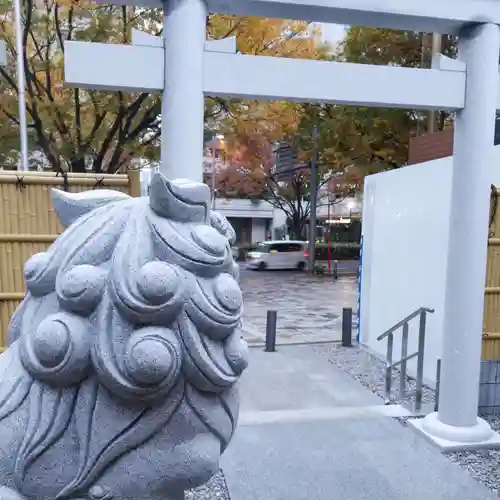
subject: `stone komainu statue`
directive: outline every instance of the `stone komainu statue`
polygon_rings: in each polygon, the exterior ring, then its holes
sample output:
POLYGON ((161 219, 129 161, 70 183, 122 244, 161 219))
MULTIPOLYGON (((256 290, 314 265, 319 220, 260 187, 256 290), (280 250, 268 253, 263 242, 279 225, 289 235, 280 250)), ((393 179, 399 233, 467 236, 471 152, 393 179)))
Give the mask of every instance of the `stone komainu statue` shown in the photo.
POLYGON ((14 314, 9 329, 9 347, 0 357, 0 499, 182 500, 184 491, 208 480, 218 470, 218 460, 231 439, 237 421, 238 405, 236 383, 247 363, 247 347, 240 334, 242 296, 238 284, 238 266, 233 262, 230 245, 235 233, 224 217, 208 210, 210 191, 204 184, 185 181, 168 182, 160 173, 153 178, 149 197, 134 198, 112 191, 95 191, 73 195, 54 190, 53 198, 56 211, 66 230, 47 251, 33 256, 25 265, 27 296, 14 314))

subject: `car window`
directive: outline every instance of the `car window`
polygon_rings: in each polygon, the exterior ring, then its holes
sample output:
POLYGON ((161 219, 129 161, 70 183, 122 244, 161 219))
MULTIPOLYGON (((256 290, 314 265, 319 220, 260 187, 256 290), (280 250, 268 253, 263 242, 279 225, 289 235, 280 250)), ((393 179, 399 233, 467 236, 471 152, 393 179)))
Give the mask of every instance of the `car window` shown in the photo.
POLYGON ((294 244, 289 244, 289 247, 287 251, 292 252, 298 252, 302 251, 302 245, 297 243, 292 243, 294 244))
POLYGON ((268 245, 270 253, 282 253, 286 250, 283 248, 287 246, 283 244, 271 244, 273 245, 268 245))
POLYGON ((280 245, 280 247, 279 251, 282 253, 288 253, 292 251, 291 249, 292 245, 288 243, 280 245))
POLYGON ((268 253, 270 250, 270 245, 266 244, 259 244, 253 249, 257 252, 262 253, 268 253))
POLYGON ((302 250, 302 245, 299 243, 284 243, 282 244, 276 245, 277 249, 280 253, 284 253, 299 252, 302 250))

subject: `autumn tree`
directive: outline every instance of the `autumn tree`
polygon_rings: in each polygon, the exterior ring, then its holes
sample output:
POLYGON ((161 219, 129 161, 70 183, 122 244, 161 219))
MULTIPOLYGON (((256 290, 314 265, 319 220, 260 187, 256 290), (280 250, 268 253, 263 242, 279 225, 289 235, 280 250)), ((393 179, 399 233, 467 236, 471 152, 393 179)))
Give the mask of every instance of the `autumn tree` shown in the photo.
MULTIPOLYGON (((274 169, 275 159, 273 144, 268 138, 266 130, 255 125, 253 132, 239 135, 227 144, 230 163, 226 169, 219 174, 218 185, 220 194, 224 196, 266 200, 285 213, 292 237, 301 238, 305 233, 304 229, 310 217, 312 195, 318 197, 318 204, 327 203, 328 195, 334 193, 336 198, 329 203, 338 203, 355 192, 359 187, 359 173, 356 169, 351 170, 328 156, 329 151, 323 145, 329 140, 325 131, 319 130, 319 135, 316 141, 317 155, 317 193, 311 193, 310 165, 314 142, 308 119, 310 115, 304 113, 298 117, 298 123, 293 130, 293 135, 284 136, 298 152, 298 164, 303 167, 284 178, 276 174, 274 169)), ((295 111, 301 109, 296 106, 295 111)))
MULTIPOLYGON (((351 27, 339 49, 337 56, 339 60, 364 64, 385 65, 418 68, 430 68, 432 51, 432 33, 422 33, 407 31, 360 27, 351 27)), ((392 168, 404 165, 407 160, 407 150, 410 136, 426 131, 428 114, 421 110, 412 110, 373 108, 352 108, 350 120, 358 124, 357 129, 367 137, 365 141, 373 144, 375 150, 382 148, 383 155, 376 155, 376 159, 381 156, 387 159, 387 167, 392 168)), ((442 35, 442 53, 449 57, 455 57, 457 46, 456 36, 442 35)), ((450 120, 450 113, 440 112, 437 129, 442 130, 450 120)), ((365 162, 368 166, 371 162, 365 162)))
POLYGON ((293 237, 301 238, 305 224, 310 213, 310 206, 309 201, 305 201, 308 194, 309 179, 306 170, 298 171, 285 180, 279 180, 273 172, 274 162, 274 155, 272 145, 263 134, 257 132, 239 137, 234 150, 230 152, 230 165, 219 175, 218 184, 219 193, 224 196, 261 200, 265 199, 285 213, 290 226, 293 237))
MULTIPOLYGON (((18 129, 11 120, 9 120, 4 117, 0 117, 0 165, 6 169, 14 169, 17 167, 19 143, 19 133, 18 129)), ((3 92, 5 91, 2 87, 0 79, 0 102, 4 101, 3 92)))
MULTIPOLYGON (((361 187, 366 175, 389 169, 398 168, 407 164, 409 138, 427 125, 426 114, 420 110, 356 107, 341 105, 319 105, 303 104, 302 113, 303 133, 297 135, 310 142, 310 132, 312 128, 312 122, 317 122, 320 129, 319 151, 323 166, 344 179, 344 185, 361 187)), ((406 67, 430 67, 431 59, 431 34, 423 34, 414 32, 360 27, 352 27, 347 32, 334 57, 336 61, 362 64, 383 65, 406 67)), ((443 36, 443 53, 448 56, 454 56, 456 49, 456 39, 450 36, 443 36)), ((445 113, 440 114, 441 129, 450 117, 445 113)))
MULTIPOLYGON (((307 105, 303 105, 302 122, 310 121, 306 131, 311 129, 311 122, 320 115, 320 152, 323 156, 325 163, 333 167, 337 172, 347 171, 362 181, 365 175, 388 169, 397 168, 406 164, 410 137, 426 128, 426 113, 420 110, 409 110, 389 108, 380 108, 356 107, 341 105, 307 105)), ((431 61, 431 35, 414 32, 351 26, 333 58, 337 61, 362 64, 383 65, 417 68, 429 68, 431 61)), ((446 35, 443 38, 443 53, 452 58, 456 52, 456 38, 446 35)), ((449 118, 448 114, 442 113, 439 120, 441 129, 449 118)))
MULTIPOLYGON (((145 93, 101 92, 67 88, 63 80, 64 43, 73 40, 87 40, 105 42, 128 43, 132 28, 150 28, 159 25, 159 13, 152 10, 141 10, 116 6, 97 6, 91 3, 47 0, 26 0, 23 4, 24 34, 23 38, 29 132, 36 148, 41 151, 53 170, 83 172, 90 168, 96 172, 116 172, 127 167, 134 157, 155 155, 157 147, 156 141, 160 133, 160 95, 145 93)), ((0 71, 0 80, 2 84, 2 99, 0 103, 0 119, 10 121, 17 129, 17 87, 15 77, 15 38, 11 15, 3 15, 0 25, 9 53, 9 65, 0 71)))
MULTIPOLYGON (((63 66, 64 42, 71 40, 80 40, 119 43, 129 43, 131 30, 135 28, 157 35, 162 33, 162 11, 158 9, 140 9, 118 6, 98 6, 87 1, 75 2, 68 0, 35 0, 24 0, 23 11, 24 37, 29 133, 32 145, 41 151, 53 170, 115 172, 124 169, 136 158, 157 159, 159 153, 158 142, 161 126, 161 95, 145 93, 101 92, 67 88, 63 83, 63 66)), ((224 15, 209 15, 207 25, 207 37, 214 39, 236 36, 238 51, 245 54, 308 57, 315 54, 316 49, 311 40, 302 36, 309 28, 307 23, 282 20, 224 15)), ((15 78, 15 43, 12 20, 6 8, 0 14, 0 26, 9 50, 9 65, 0 71, 0 141, 3 145, 12 144, 5 139, 16 137, 18 132, 17 113, 17 88, 15 78)), ((208 97, 205 109, 205 122, 208 129, 217 130, 228 120, 241 120, 242 127, 251 114, 248 103, 208 97)), ((14 150, 8 146, 9 155, 14 150)))

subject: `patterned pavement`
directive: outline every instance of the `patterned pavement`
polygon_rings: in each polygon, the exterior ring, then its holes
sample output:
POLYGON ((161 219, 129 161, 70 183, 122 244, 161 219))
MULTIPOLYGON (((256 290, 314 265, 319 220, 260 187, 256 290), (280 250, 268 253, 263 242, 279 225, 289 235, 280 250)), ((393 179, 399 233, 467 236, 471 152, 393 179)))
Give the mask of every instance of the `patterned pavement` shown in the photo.
POLYGON ((351 307, 353 311, 353 335, 355 334, 357 301, 357 279, 353 277, 340 278, 337 282, 330 277, 314 277, 306 273, 275 271, 260 272, 241 269, 240 283, 244 298, 243 331, 245 339, 252 345, 264 344, 265 338, 267 309, 277 309, 277 344, 287 344, 341 341, 341 316, 343 307, 351 307))

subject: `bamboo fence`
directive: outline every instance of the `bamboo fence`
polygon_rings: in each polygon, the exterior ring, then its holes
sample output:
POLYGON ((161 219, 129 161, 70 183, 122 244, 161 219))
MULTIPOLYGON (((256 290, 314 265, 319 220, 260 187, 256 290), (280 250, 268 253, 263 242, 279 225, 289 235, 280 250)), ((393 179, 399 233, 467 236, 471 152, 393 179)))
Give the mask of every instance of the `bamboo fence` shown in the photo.
MULTIPOLYGON (((51 188, 66 189, 71 192, 80 192, 93 189, 103 188, 126 192, 133 196, 140 196, 140 182, 139 171, 130 171, 127 175, 91 174, 69 174, 64 178, 54 173, 0 171, 0 349, 5 343, 8 324, 13 313, 25 294, 23 271, 24 264, 33 254, 45 251, 63 230, 52 207, 51 196, 51 188)), ((500 208, 496 209, 500 191, 495 188, 492 195, 492 213, 489 238, 485 293, 482 352, 482 360, 500 360, 500 208)))
POLYGON ((500 207, 498 207, 500 191, 496 188, 492 188, 490 227, 488 242, 488 253, 486 279, 485 299, 484 304, 482 354, 482 360, 500 360, 500 207))
POLYGON ((140 174, 138 170, 132 170, 127 175, 95 174, 69 174, 64 177, 52 172, 32 172, 0 171, 0 350, 5 343, 8 324, 13 313, 25 294, 25 286, 23 274, 24 263, 34 254, 45 251, 63 231, 51 202, 51 188, 63 189, 73 193, 102 188, 126 192, 133 196, 140 196, 140 174))

